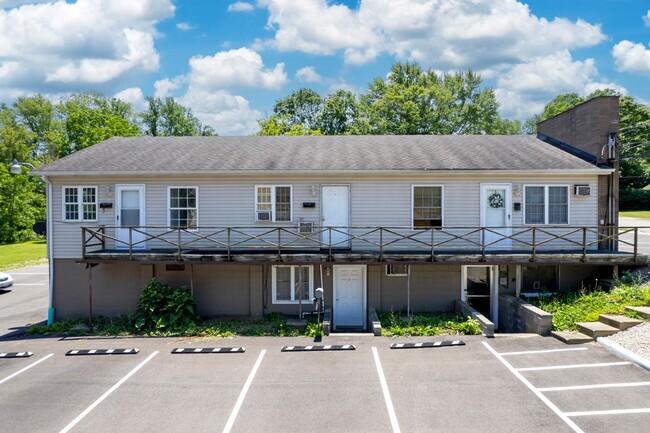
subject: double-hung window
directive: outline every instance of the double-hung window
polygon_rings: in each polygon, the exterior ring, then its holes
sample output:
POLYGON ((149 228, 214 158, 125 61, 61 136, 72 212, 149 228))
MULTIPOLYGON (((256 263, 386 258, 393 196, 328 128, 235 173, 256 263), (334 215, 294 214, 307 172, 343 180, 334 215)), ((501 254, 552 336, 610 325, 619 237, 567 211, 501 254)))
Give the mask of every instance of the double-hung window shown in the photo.
POLYGON ((292 217, 292 195, 291 186, 272 186, 256 186, 256 221, 285 222, 290 222, 292 217))
POLYGON ((198 191, 198 187, 169 187, 168 191, 169 201, 169 226, 172 228, 188 229, 193 230, 198 228, 198 208, 197 203, 198 191))
POLYGON ((413 227, 416 229, 421 229, 433 227, 443 227, 443 186, 426 186, 412 186, 412 213, 413 227))
POLYGON ((300 299, 303 302, 310 303, 313 297, 313 266, 295 266, 297 265, 285 266, 280 265, 272 267, 272 282, 273 304, 294 303, 298 303, 300 299))
POLYGON ((93 186, 63 186, 63 217, 64 221, 76 221, 80 222, 93 221, 97 221, 97 208, 98 206, 97 187, 93 186))
POLYGON ((526 224, 569 224, 569 187, 565 185, 560 186, 546 185, 528 185, 524 187, 525 216, 524 220, 526 224))

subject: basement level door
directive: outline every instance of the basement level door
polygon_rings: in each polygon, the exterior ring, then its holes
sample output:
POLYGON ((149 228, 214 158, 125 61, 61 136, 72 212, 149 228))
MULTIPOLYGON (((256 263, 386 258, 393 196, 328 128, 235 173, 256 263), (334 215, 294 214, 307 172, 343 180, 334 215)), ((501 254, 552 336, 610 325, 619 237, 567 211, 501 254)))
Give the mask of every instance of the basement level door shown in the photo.
POLYGON ((469 265, 462 267, 461 276, 462 280, 461 299, 473 308, 493 322, 497 327, 498 323, 498 266, 469 265))
POLYGON ((143 227, 145 224, 144 199, 145 195, 145 189, 144 185, 116 185, 116 248, 129 248, 130 242, 135 250, 137 248, 141 249, 145 247, 145 236, 143 227), (137 230, 131 229, 137 226, 137 230))
POLYGON ((358 265, 340 265, 333 267, 334 271, 334 285, 333 326, 334 330, 339 330, 348 328, 361 329, 366 330, 366 267, 358 265))

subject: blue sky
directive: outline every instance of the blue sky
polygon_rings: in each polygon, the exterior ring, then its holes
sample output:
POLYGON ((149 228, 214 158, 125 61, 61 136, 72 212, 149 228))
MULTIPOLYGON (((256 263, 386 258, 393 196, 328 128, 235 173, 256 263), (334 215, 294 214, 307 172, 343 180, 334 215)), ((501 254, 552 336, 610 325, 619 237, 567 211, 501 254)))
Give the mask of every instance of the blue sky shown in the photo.
POLYGON ((541 110, 556 95, 569 92, 585 95, 596 89, 610 87, 650 105, 650 2, 643 0, 538 0, 525 2, 512 0, 247 0, 98 0, 56 1, 0 0, 0 102, 12 102, 18 97, 40 93, 57 100, 76 92, 94 90, 129 101, 138 109, 143 109, 145 96, 173 96, 221 135, 246 135, 257 131, 257 120, 270 114, 274 102, 301 87, 311 88, 324 96, 342 88, 361 93, 375 77, 384 77, 394 62, 417 61, 421 66, 441 72, 471 69, 482 75, 484 85, 494 88, 503 118, 525 120, 541 110))

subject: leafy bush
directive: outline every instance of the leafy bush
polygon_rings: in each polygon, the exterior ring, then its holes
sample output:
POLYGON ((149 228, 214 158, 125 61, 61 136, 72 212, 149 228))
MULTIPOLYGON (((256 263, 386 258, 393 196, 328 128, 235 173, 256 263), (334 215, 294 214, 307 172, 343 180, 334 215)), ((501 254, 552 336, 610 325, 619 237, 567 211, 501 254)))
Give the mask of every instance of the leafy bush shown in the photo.
POLYGON ((201 320, 196 313, 196 304, 188 288, 184 286, 175 289, 152 279, 144 289, 138 301, 138 309, 133 318, 134 327, 139 332, 168 332, 181 331, 201 320))
POLYGON ((427 314, 418 314, 410 316, 407 320, 402 320, 400 313, 390 312, 380 312, 379 317, 382 327, 382 335, 387 336, 420 336, 453 335, 459 334, 468 335, 480 335, 482 332, 477 320, 469 318, 465 319, 457 315, 445 314, 441 315, 427 314))
POLYGON ((611 291, 604 291, 600 289, 590 290, 583 287, 580 291, 563 293, 550 297, 535 299, 529 301, 546 312, 553 314, 553 327, 557 330, 577 330, 576 322, 598 321, 598 314, 625 314, 624 306, 637 306, 650 305, 650 287, 643 287, 633 276, 624 276, 611 291))

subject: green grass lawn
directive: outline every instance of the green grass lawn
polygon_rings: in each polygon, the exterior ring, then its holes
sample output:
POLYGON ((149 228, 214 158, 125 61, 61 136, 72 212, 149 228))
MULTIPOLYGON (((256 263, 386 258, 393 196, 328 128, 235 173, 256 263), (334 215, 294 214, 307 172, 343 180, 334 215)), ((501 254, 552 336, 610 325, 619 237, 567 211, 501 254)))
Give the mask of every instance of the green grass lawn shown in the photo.
POLYGON ((622 217, 639 218, 646 219, 650 219, 650 211, 620 211, 618 215, 622 217))
POLYGON ((37 240, 14 244, 0 245, 0 270, 7 270, 14 269, 29 265, 41 263, 46 261, 46 240, 37 240))

